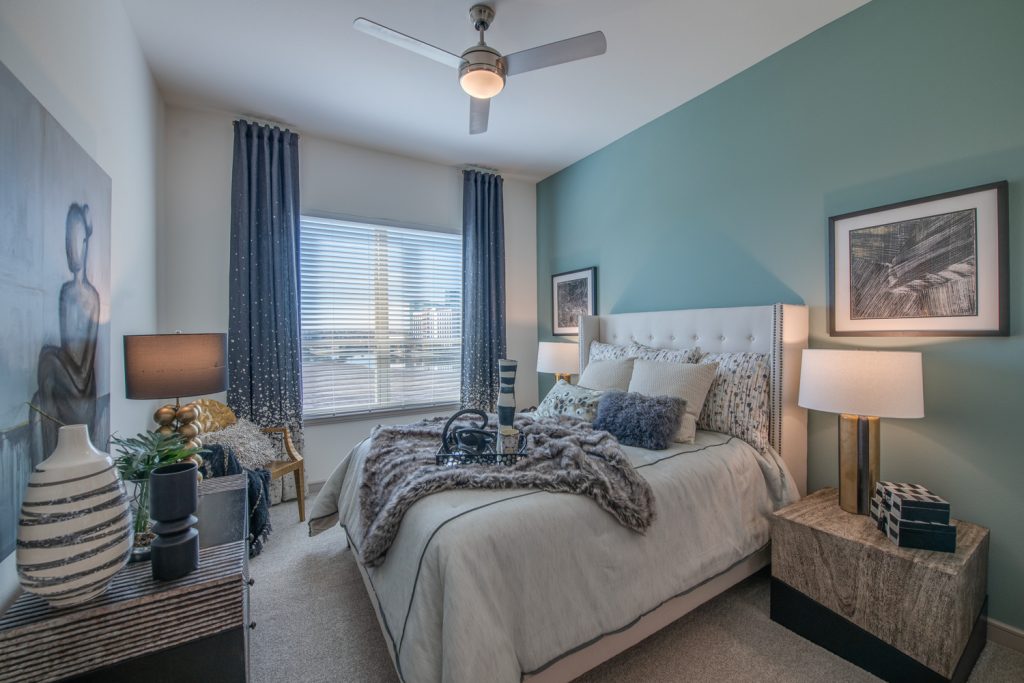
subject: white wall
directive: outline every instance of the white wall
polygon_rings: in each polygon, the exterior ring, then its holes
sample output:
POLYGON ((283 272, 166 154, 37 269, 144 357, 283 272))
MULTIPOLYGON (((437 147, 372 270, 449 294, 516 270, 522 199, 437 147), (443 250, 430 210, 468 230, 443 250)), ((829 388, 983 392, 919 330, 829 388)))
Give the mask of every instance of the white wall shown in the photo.
MULTIPOLYGON (((114 432, 133 433, 145 428, 152 407, 149 403, 125 400, 121 340, 123 334, 152 332, 156 326, 156 277, 154 271, 158 175, 163 106, 121 3, 116 0, 94 0, 90 2, 0 2, 0 59, 112 179, 111 335, 111 427, 114 432)), ((0 603, 16 591, 13 555, 0 566, 0 603)))
MULTIPOLYGON (((160 331, 225 331, 227 326, 231 167, 232 163, 232 114, 216 111, 200 111, 169 105, 166 110, 165 158, 158 263, 159 282, 158 315, 160 331)), ((300 134, 300 190, 303 213, 352 216, 460 229, 462 221, 461 173, 453 168, 300 134)), ((507 309, 509 356, 521 360, 516 399, 521 407, 537 404, 536 345, 536 216, 535 183, 507 178, 504 187, 507 272, 507 309)), ((379 419, 311 425, 305 430, 307 478, 311 483, 326 480, 336 463, 377 424, 413 421, 423 415, 409 415, 386 420, 379 419)))

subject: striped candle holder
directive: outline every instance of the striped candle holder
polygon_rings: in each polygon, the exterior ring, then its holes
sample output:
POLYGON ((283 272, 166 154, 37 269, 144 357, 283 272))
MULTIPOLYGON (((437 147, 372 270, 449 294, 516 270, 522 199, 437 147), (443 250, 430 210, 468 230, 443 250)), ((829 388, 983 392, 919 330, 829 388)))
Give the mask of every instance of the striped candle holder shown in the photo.
POLYGON ((132 546, 131 516, 125 491, 109 456, 93 447, 86 424, 60 427, 57 446, 53 453, 32 471, 21 508, 16 547, 16 563, 21 585, 26 591, 43 597, 52 607, 64 607, 85 602, 103 593, 113 577, 127 562, 132 546))
POLYGON ((509 427, 513 424, 516 407, 515 386, 517 367, 517 360, 499 359, 498 364, 500 381, 497 407, 499 427, 509 427))

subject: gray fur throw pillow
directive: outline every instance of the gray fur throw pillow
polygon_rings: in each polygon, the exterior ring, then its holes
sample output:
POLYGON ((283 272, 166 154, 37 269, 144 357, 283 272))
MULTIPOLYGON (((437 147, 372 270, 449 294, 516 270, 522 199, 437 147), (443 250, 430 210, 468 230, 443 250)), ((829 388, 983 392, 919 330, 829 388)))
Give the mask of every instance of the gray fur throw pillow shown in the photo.
POLYGON ((255 424, 240 417, 236 423, 218 431, 201 433, 200 437, 204 444, 217 444, 229 449, 236 457, 242 466, 251 469, 263 468, 278 457, 274 441, 255 424))
POLYGON ((661 450, 667 448, 679 428, 680 421, 685 410, 686 401, 678 397, 662 396, 651 397, 636 393, 616 391, 610 391, 603 394, 598 407, 597 416, 593 423, 595 429, 607 431, 617 438, 623 445, 636 446, 652 450, 661 450))

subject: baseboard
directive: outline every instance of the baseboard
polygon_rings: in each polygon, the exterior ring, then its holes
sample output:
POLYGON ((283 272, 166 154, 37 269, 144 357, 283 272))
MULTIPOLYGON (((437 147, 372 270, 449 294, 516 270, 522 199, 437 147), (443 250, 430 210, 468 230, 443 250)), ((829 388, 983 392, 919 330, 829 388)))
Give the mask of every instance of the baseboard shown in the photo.
POLYGON ((323 487, 327 483, 322 481, 320 482, 307 482, 307 496, 310 497, 316 496, 323 487))
POLYGON ((993 642, 1016 651, 1024 653, 1024 630, 1019 629, 999 621, 988 618, 988 624, 987 637, 988 641, 993 642))

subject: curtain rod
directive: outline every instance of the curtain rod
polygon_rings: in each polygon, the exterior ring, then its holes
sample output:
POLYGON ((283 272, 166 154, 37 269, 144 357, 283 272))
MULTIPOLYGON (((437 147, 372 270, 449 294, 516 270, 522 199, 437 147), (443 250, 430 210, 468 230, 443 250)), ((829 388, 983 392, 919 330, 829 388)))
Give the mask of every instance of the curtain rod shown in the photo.
POLYGON ((490 174, 499 175, 501 173, 499 169, 483 166, 472 164, 466 164, 458 167, 458 170, 463 171, 469 170, 474 171, 482 172, 490 174))
POLYGON ((238 115, 238 118, 262 125, 266 125, 279 128, 283 130, 289 130, 293 132, 299 132, 295 126, 291 126, 282 122, 253 115, 243 113, 238 115))

